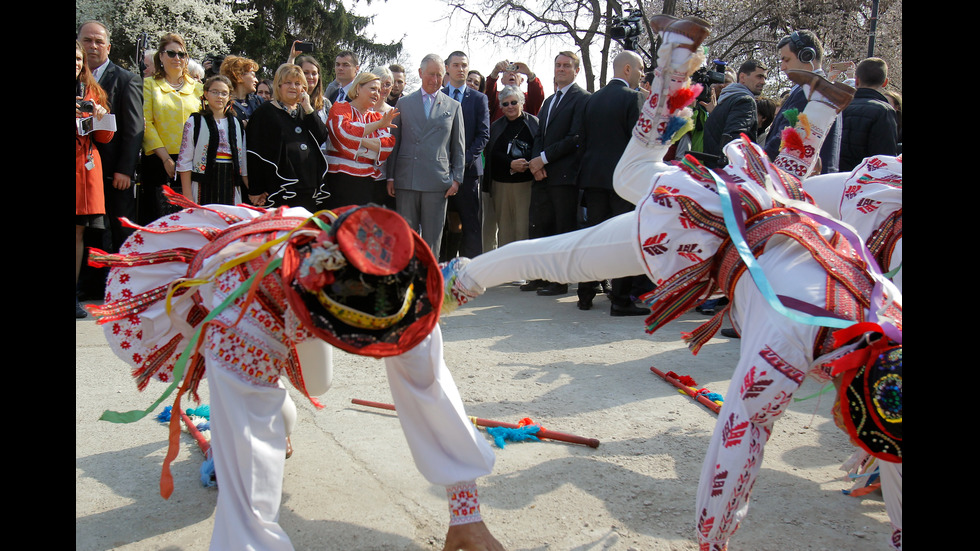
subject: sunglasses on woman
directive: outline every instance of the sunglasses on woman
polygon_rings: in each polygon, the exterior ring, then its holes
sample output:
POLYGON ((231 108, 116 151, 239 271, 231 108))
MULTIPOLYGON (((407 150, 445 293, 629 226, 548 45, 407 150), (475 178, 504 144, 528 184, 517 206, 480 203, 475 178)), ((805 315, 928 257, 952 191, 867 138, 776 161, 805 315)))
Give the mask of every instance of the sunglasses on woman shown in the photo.
POLYGON ((517 105, 519 102, 516 100, 508 102, 503 102, 502 101, 501 106, 505 107, 517 105))
POLYGON ((179 56, 181 60, 187 57, 187 53, 183 51, 179 51, 167 50, 164 52, 172 59, 179 56))

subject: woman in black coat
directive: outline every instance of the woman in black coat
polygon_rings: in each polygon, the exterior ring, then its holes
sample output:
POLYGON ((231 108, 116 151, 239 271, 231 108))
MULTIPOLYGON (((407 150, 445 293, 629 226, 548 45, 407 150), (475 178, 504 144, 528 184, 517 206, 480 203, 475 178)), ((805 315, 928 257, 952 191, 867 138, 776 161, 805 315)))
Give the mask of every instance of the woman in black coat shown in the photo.
POLYGON ((273 209, 281 206, 304 207, 312 213, 320 209, 329 195, 325 188, 324 179, 327 169, 327 161, 318 145, 328 140, 327 128, 315 112, 306 89, 307 83, 301 67, 291 64, 284 64, 277 70, 273 83, 273 100, 258 107, 252 115, 246 128, 247 162, 249 169, 249 194, 254 203, 273 209))

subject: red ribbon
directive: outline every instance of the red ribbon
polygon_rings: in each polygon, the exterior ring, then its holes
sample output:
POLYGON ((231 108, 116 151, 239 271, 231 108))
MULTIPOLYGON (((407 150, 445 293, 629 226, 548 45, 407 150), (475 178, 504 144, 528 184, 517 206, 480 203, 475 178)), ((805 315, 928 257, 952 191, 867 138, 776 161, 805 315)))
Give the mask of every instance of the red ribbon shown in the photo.
POLYGON ((867 333, 878 334, 879 338, 872 340, 868 346, 856 350, 830 363, 832 367, 831 376, 836 376, 846 371, 857 369, 868 364, 891 346, 889 339, 884 338, 884 331, 878 324, 871 322, 862 322, 834 332, 834 345, 839 347, 867 333))

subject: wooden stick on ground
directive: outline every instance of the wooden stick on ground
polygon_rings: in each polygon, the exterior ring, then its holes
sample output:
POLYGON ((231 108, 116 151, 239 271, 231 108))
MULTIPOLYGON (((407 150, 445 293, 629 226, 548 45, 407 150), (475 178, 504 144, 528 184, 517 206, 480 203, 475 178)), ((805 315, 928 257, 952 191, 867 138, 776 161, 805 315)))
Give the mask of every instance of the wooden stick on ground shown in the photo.
MULTIPOLYGON (((578 444, 582 444, 596 449, 600 443, 597 439, 583 437, 549 430, 542 428, 535 436, 542 438, 578 444)), ((520 426, 516 424, 471 417, 477 426, 488 427, 495 427, 520 428, 520 426)), ((395 411, 395 406, 390 404, 357 399, 352 399, 352 403, 366 406, 395 411)))
POLYGON ((202 453, 207 457, 210 446, 209 442, 204 437, 191 420, 182 410, 179 415, 188 428, 188 430, 197 443, 202 453))
POLYGON ((717 415, 720 411, 720 406, 706 397, 700 394, 698 394, 689 387, 680 382, 676 378, 672 377, 652 366, 651 365, 650 370, 659 376, 663 379, 671 384, 710 409, 717 415))

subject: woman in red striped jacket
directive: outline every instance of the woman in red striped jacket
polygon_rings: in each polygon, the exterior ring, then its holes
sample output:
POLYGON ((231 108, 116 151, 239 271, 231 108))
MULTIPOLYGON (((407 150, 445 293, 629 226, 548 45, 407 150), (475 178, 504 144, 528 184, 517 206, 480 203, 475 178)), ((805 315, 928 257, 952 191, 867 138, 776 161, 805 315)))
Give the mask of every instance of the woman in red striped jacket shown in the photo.
POLYGON ((363 205, 371 202, 374 181, 381 173, 382 165, 392 150, 395 140, 389 130, 398 110, 392 109, 383 114, 371 110, 381 96, 381 79, 372 73, 364 72, 356 76, 348 92, 349 102, 337 102, 330 109, 327 122, 329 137, 327 145, 328 174, 327 179, 331 196, 328 200, 329 208, 336 208, 349 205, 363 205))

